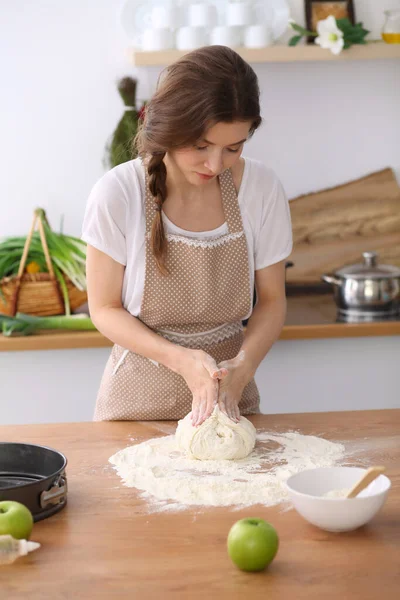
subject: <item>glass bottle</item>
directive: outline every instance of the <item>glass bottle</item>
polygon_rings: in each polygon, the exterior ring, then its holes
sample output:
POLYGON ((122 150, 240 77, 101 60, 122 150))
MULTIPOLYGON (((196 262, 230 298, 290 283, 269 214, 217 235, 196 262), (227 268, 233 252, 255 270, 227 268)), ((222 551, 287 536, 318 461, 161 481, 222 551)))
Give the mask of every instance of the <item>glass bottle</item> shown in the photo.
POLYGON ((400 9, 395 10, 388 10, 384 11, 385 19, 382 31, 382 37, 385 42, 391 44, 400 44, 400 9))

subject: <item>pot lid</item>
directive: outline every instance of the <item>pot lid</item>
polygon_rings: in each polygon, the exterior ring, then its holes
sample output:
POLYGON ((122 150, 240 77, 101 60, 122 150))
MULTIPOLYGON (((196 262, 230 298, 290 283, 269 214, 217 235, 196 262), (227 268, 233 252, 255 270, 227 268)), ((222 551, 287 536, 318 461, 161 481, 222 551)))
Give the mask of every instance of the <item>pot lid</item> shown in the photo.
POLYGON ((400 268, 396 266, 380 264, 377 261, 378 254, 375 252, 364 252, 363 254, 364 262, 345 266, 337 271, 335 274, 345 278, 364 279, 368 278, 371 279, 400 277, 400 268))

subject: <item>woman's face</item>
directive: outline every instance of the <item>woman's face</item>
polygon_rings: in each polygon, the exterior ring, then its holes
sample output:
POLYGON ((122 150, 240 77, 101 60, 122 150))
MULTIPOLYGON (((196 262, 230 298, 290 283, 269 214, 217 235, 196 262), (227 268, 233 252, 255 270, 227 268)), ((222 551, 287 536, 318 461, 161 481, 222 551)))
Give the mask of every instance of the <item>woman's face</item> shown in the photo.
POLYGON ((193 185, 200 186, 210 182, 225 170, 232 167, 239 160, 252 123, 250 121, 242 122, 238 121, 231 123, 220 122, 207 129, 203 137, 197 141, 196 145, 168 153, 187 181, 193 185))

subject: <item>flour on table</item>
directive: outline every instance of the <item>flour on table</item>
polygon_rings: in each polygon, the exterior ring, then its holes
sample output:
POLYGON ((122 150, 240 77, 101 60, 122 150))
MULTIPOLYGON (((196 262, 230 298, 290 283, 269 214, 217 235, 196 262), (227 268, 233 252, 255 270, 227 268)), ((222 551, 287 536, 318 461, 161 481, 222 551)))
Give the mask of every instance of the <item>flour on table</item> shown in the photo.
POLYGON ((109 459, 126 486, 139 489, 148 502, 153 500, 153 504, 163 503, 164 507, 172 510, 183 509, 189 506, 232 506, 241 507, 259 504, 269 506, 284 502, 289 498, 284 485, 289 476, 308 468, 334 466, 342 460, 345 454, 345 446, 314 436, 308 436, 295 432, 278 433, 274 432, 260 431, 257 435, 256 447, 248 457, 236 460, 211 460, 203 461, 190 458, 179 450, 175 435, 169 435, 148 440, 126 448, 118 452, 109 459))
POLYGON ((256 430, 253 424, 241 415, 240 420, 237 424, 223 413, 217 405, 211 416, 198 427, 192 425, 190 413, 177 424, 176 436, 177 448, 189 457, 201 460, 226 460, 241 459, 247 457, 254 448, 256 440, 256 430))
POLYGON ((350 490, 350 488, 345 488, 343 489, 334 489, 329 491, 324 494, 323 493, 323 497, 330 498, 346 498, 346 497, 350 490))

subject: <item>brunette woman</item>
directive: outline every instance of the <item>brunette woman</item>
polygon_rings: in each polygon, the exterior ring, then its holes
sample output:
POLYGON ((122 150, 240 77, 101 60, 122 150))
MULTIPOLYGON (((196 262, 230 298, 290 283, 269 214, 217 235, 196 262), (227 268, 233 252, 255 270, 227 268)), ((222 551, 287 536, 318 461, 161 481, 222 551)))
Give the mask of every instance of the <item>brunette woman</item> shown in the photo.
POLYGON ((83 238, 87 243, 87 277, 90 314, 97 328, 114 343, 101 383, 94 416, 94 420, 149 420, 180 419, 192 411, 192 422, 197 426, 210 416, 216 403, 235 422, 243 415, 259 412, 260 397, 254 378, 256 369, 278 337, 284 322, 286 309, 284 263, 293 248, 289 206, 280 182, 272 170, 259 161, 241 156, 244 145, 261 124, 258 80, 253 70, 234 50, 221 46, 208 46, 187 54, 164 71, 155 94, 147 106, 143 123, 135 141, 140 157, 113 168, 96 183, 89 197, 83 228, 83 238), (252 309, 254 284, 257 292, 257 305, 252 309), (245 336, 241 323, 249 318, 245 336))

